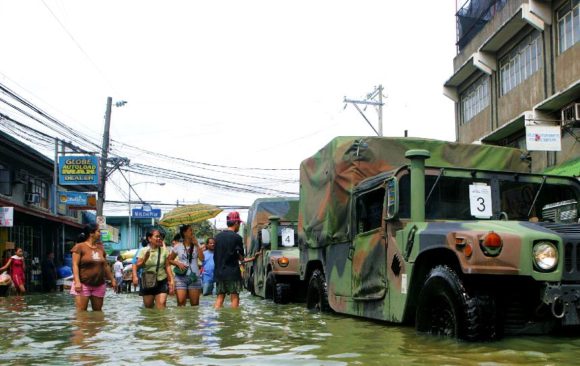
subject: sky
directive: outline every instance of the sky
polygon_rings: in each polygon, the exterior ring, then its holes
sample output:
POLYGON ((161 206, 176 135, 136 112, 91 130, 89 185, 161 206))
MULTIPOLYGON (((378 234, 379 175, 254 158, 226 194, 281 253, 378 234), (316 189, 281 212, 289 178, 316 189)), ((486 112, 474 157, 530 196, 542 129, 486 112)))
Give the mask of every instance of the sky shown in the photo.
MULTIPOLYGON (((106 98, 128 101, 122 108, 113 107, 111 118, 112 148, 118 156, 129 157, 131 164, 146 164, 207 177, 269 187, 286 192, 298 192, 298 170, 268 171, 238 168, 298 169, 301 161, 315 153, 336 136, 362 136, 375 134, 351 104, 344 108, 343 98, 362 99, 378 85, 384 86, 383 128, 385 136, 402 136, 407 129, 409 136, 455 141, 453 102, 442 94, 443 84, 452 74, 455 49, 455 1, 271 1, 178 1, 0 0, 0 32, 3 36, 0 63, 0 82, 52 115, 100 144, 103 132, 106 98), (208 164, 205 169, 186 167, 181 161, 155 157, 122 144, 160 154, 208 164)), ((265 194, 250 194, 183 181, 125 172, 140 199, 152 203, 199 202, 221 205, 246 206, 265 194)), ((128 182, 115 172, 107 184, 106 200, 128 201, 128 182)), ((106 215, 122 215, 128 212, 127 205, 105 205, 106 215)), ((371 107, 364 112, 377 129, 377 112, 371 107)), ((219 226, 224 220, 223 213, 216 222, 219 226)), ((0 104, 0 113, 9 111, 0 104)))

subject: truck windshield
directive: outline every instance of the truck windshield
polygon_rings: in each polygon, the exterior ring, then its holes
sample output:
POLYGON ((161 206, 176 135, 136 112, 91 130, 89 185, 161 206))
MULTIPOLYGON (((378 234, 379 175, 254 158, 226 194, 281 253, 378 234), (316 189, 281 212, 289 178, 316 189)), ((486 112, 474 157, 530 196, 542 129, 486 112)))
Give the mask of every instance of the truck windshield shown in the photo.
MULTIPOLYGON (((443 176, 437 181, 437 176, 427 175, 425 185, 426 195, 432 191, 431 196, 425 208, 426 220, 466 220, 489 219, 546 221, 557 222, 578 222, 578 204, 580 200, 580 193, 578 185, 562 184, 555 184, 549 181, 542 184, 542 179, 517 179, 514 175, 506 174, 499 174, 480 179, 443 176), (479 187, 483 187, 482 192, 489 194, 478 196, 473 192, 479 187)), ((408 175, 403 175, 399 181, 400 196, 399 205, 399 217, 404 218, 410 217, 410 203, 411 195, 408 175)))

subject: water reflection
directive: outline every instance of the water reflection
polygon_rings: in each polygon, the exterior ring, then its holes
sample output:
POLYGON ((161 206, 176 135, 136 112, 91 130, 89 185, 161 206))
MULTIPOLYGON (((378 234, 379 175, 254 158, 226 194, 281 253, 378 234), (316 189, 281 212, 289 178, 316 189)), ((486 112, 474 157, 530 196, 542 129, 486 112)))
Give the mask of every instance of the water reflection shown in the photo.
POLYGON ((513 337, 498 342, 474 344, 417 334, 411 327, 396 326, 337 315, 311 313, 298 303, 280 306, 244 294, 241 298, 242 307, 238 309, 225 308, 218 310, 212 309, 213 298, 202 297, 200 307, 177 308, 174 299, 169 300, 167 310, 144 309, 138 296, 131 294, 117 295, 108 292, 103 312, 85 312, 76 314, 72 297, 64 294, 30 295, 24 297, 0 298, 0 364, 91 364, 252 365, 445 365, 574 365, 580 356, 580 339, 560 337, 513 337))

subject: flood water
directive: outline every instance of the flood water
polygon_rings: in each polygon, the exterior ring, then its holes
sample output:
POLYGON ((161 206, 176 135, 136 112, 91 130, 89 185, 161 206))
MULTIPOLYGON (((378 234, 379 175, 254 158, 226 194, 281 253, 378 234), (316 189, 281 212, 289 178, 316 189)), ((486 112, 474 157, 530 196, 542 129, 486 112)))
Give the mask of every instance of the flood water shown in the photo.
POLYGON ((142 308, 140 297, 133 293, 117 295, 109 291, 105 299, 104 311, 76 314, 72 297, 66 293, 0 298, 0 364, 30 365, 79 364, 127 365, 132 364, 158 365, 441 365, 571 365, 580 363, 580 337, 514 337, 491 343, 466 343, 417 334, 412 328, 388 325, 338 315, 311 313, 300 304, 276 305, 244 293, 241 297, 242 308, 235 310, 225 308, 217 311, 212 308, 214 297, 202 298, 200 307, 175 308, 175 299, 169 299, 169 307, 164 311, 151 310, 142 308))

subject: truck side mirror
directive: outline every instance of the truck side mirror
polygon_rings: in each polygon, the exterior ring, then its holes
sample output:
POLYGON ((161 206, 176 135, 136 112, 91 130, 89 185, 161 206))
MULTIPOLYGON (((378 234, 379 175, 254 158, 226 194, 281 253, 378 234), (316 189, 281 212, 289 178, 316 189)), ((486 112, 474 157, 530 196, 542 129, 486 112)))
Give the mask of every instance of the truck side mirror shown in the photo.
POLYGON ((271 242, 270 239, 270 231, 267 229, 262 229, 261 232, 261 237, 262 245, 265 249, 266 248, 270 247, 271 242))
POLYGON ((385 203, 386 211, 385 220, 389 220, 393 219, 397 216, 399 207, 398 196, 398 186, 396 177, 392 177, 386 180, 386 185, 385 203))

